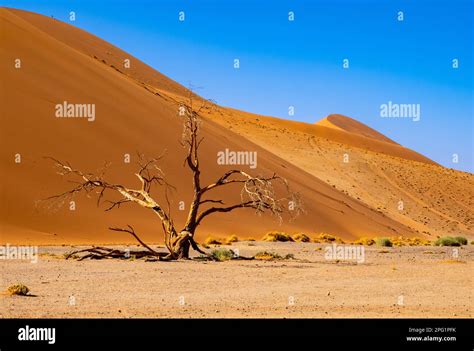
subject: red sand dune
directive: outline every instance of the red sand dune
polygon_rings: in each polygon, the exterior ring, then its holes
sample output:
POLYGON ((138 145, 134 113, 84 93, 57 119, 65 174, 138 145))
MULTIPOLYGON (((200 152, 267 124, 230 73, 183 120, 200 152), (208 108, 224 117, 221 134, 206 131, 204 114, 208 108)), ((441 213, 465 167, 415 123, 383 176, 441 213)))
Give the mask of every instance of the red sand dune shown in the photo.
MULTIPOLYGON (((68 184, 55 171, 52 164, 42 157, 49 156, 68 161, 77 168, 92 172, 108 161, 113 163, 107 174, 115 182, 136 185, 134 156, 137 151, 153 157, 167 150, 161 166, 168 179, 177 189, 172 198, 175 223, 183 223, 186 212, 177 210, 179 200, 189 204, 191 196, 191 174, 183 165, 184 151, 179 143, 182 130, 181 121, 177 115, 177 101, 187 93, 186 89, 118 48, 84 31, 51 18, 20 10, 0 8, 0 22, 2 30, 1 72, 2 78, 2 132, 0 156, 2 179, 0 210, 1 241, 13 243, 88 243, 133 241, 128 236, 107 231, 107 227, 132 224, 145 240, 161 241, 161 225, 153 214, 131 205, 106 213, 96 207, 95 198, 77 197, 77 210, 71 211, 64 206, 55 212, 37 204, 38 200, 68 189, 68 184), (55 118, 55 105, 64 101, 75 103, 94 103, 96 107, 96 121, 55 118), (131 60, 131 69, 122 68, 125 57, 131 60), (128 153, 133 157, 130 164, 124 163, 122 158, 128 153), (14 68, 14 62, 19 57, 23 63, 21 69, 14 68), (21 154, 22 163, 14 163, 15 154, 21 154)), ((369 204, 340 191, 291 160, 283 153, 274 152, 263 144, 256 133, 244 136, 222 124, 226 119, 216 122, 216 116, 208 115, 204 121, 202 133, 205 139, 200 152, 204 183, 214 180, 230 167, 216 165, 216 153, 225 149, 258 151, 258 174, 270 174, 274 171, 287 178, 294 190, 302 194, 306 213, 293 222, 280 225, 270 216, 256 216, 251 209, 210 217, 198 230, 198 237, 236 234, 241 237, 259 237, 269 230, 281 230, 311 234, 323 231, 347 238, 370 236, 415 235, 414 229, 382 213, 369 204)), ((326 138, 353 147, 433 165, 432 161, 391 141, 373 130, 361 128, 356 122, 341 126, 339 119, 329 119, 337 128, 286 121, 258 116, 268 125, 326 138)), ((254 115, 222 107, 220 111, 234 123, 234 129, 244 128, 246 121, 254 115)), ((221 194, 226 203, 238 200, 241 191, 236 187, 221 194)), ((163 193, 158 191, 155 196, 163 201, 163 193)))

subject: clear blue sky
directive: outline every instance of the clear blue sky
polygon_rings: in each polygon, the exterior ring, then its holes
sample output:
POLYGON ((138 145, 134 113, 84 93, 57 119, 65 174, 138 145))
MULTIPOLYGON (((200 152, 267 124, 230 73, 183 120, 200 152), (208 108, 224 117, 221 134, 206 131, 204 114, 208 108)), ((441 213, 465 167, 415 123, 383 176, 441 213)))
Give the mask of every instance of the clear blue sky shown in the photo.
POLYGON ((266 1, 248 0, 125 1, 55 0, 44 1, 0 0, 1 5, 33 11, 68 22, 70 10, 76 13, 75 25, 92 33, 127 51, 181 84, 201 86, 200 94, 221 104, 252 112, 313 123, 331 113, 348 115, 380 131, 401 144, 417 151, 448 167, 474 172, 473 35, 473 0, 417 1, 385 0, 266 1), (421 120, 415 123, 409 119, 380 118, 380 105, 389 101, 396 103, 415 103, 421 105, 421 120), (343 69, 341 61, 346 58, 350 60, 350 69, 343 69), (183 23, 178 20, 178 11, 185 11, 186 18, 183 23), (397 11, 404 11, 404 22, 397 21, 397 11), (295 12, 295 21, 288 22, 288 11, 295 12), (295 116, 288 116, 288 106, 295 106, 295 116), (233 69, 234 58, 240 59, 240 69, 233 69), (453 58, 459 59, 459 69, 452 69, 453 58), (452 163, 453 153, 459 154, 459 164, 452 163))

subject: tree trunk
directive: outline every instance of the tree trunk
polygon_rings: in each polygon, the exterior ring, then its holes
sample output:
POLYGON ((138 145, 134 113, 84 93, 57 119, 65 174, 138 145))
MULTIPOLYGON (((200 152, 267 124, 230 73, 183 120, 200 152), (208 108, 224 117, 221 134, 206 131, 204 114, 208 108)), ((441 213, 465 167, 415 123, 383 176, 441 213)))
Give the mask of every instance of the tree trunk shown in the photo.
POLYGON ((193 236, 193 233, 183 230, 172 240, 171 249, 171 255, 176 259, 189 259, 189 250, 191 245, 191 241, 193 236))

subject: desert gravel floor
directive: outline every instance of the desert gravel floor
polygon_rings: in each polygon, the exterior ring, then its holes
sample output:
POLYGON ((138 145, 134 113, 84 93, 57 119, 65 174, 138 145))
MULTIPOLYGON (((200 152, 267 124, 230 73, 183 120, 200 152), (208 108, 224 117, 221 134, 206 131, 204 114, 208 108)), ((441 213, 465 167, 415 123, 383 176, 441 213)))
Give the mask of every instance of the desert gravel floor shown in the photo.
POLYGON ((40 247, 38 263, 16 260, 0 260, 0 290, 5 291, 10 285, 20 282, 28 286, 32 296, 10 296, 5 293, 0 294, 0 316, 4 318, 27 317, 109 317, 116 318, 155 317, 201 318, 240 317, 289 318, 304 317, 445 317, 450 318, 473 317, 473 291, 474 245, 458 248, 458 258, 453 258, 453 247, 409 247, 395 248, 365 247, 365 262, 359 264, 349 260, 329 260, 325 258, 326 244, 239 242, 227 248, 237 249, 241 255, 248 256, 264 250, 276 252, 281 255, 294 254, 294 259, 271 261, 245 261, 239 260, 220 262, 183 261, 175 262, 147 262, 143 260, 65 260, 61 255, 72 247, 40 247))

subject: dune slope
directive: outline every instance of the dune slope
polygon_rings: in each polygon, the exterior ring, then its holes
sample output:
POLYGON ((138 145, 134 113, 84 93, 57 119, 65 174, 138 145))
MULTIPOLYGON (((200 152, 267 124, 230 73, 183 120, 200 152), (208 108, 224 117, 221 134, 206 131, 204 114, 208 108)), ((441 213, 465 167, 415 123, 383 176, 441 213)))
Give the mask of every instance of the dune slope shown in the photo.
MULTIPOLYGON (((40 200, 71 187, 55 171, 51 163, 43 156, 54 156, 86 171, 98 170, 106 160, 111 163, 106 176, 113 182, 136 186, 136 151, 155 157, 167 150, 161 165, 168 179, 177 189, 172 195, 172 212, 178 225, 183 222, 186 212, 179 210, 179 201, 189 204, 192 195, 190 173, 183 166, 184 151, 179 143, 183 126, 177 114, 178 106, 172 96, 186 93, 186 89, 132 57, 133 74, 118 64, 131 56, 86 32, 49 18, 24 11, 0 8, 0 21, 2 36, 1 60, 2 92, 2 122, 0 157, 2 178, 0 207, 1 241, 13 243, 89 243, 134 241, 125 235, 109 232, 106 227, 132 224, 144 239, 158 242, 161 237, 161 227, 153 214, 132 205, 105 213, 96 207, 95 197, 77 196, 74 211, 68 202, 54 208, 40 200), (55 118, 55 105, 62 102, 96 104, 96 120, 55 118), (15 68, 15 59, 21 59, 21 68, 15 68), (131 156, 131 163, 125 162, 127 153, 131 156)), ((279 229, 294 232, 302 231, 312 233, 323 231, 350 238, 366 235, 414 235, 413 230, 341 192, 299 167, 209 119, 204 120, 202 133, 205 139, 202 145, 201 159, 204 183, 214 180, 230 167, 217 165, 216 154, 224 149, 258 151, 258 174, 270 174, 275 171, 287 178, 294 190, 302 194, 307 213, 291 223, 286 222, 281 226, 270 216, 257 217, 250 209, 215 216, 202 225, 198 239, 208 235, 236 234, 242 237, 262 235, 267 230, 279 229)), ((240 195, 238 187, 220 193, 226 203, 237 201, 240 195)), ((157 192, 155 196, 163 201, 163 193, 157 192)))
POLYGON ((391 141, 385 141, 369 127, 343 116, 338 117, 339 126, 329 124, 332 118, 326 119, 324 123, 314 125, 281 120, 276 118, 255 115, 227 109, 220 115, 212 116, 213 120, 229 128, 313 175, 342 192, 393 219, 408 226, 419 234, 433 239, 437 236, 452 235, 464 235, 470 238, 474 237, 474 174, 448 169, 413 151, 391 141))

